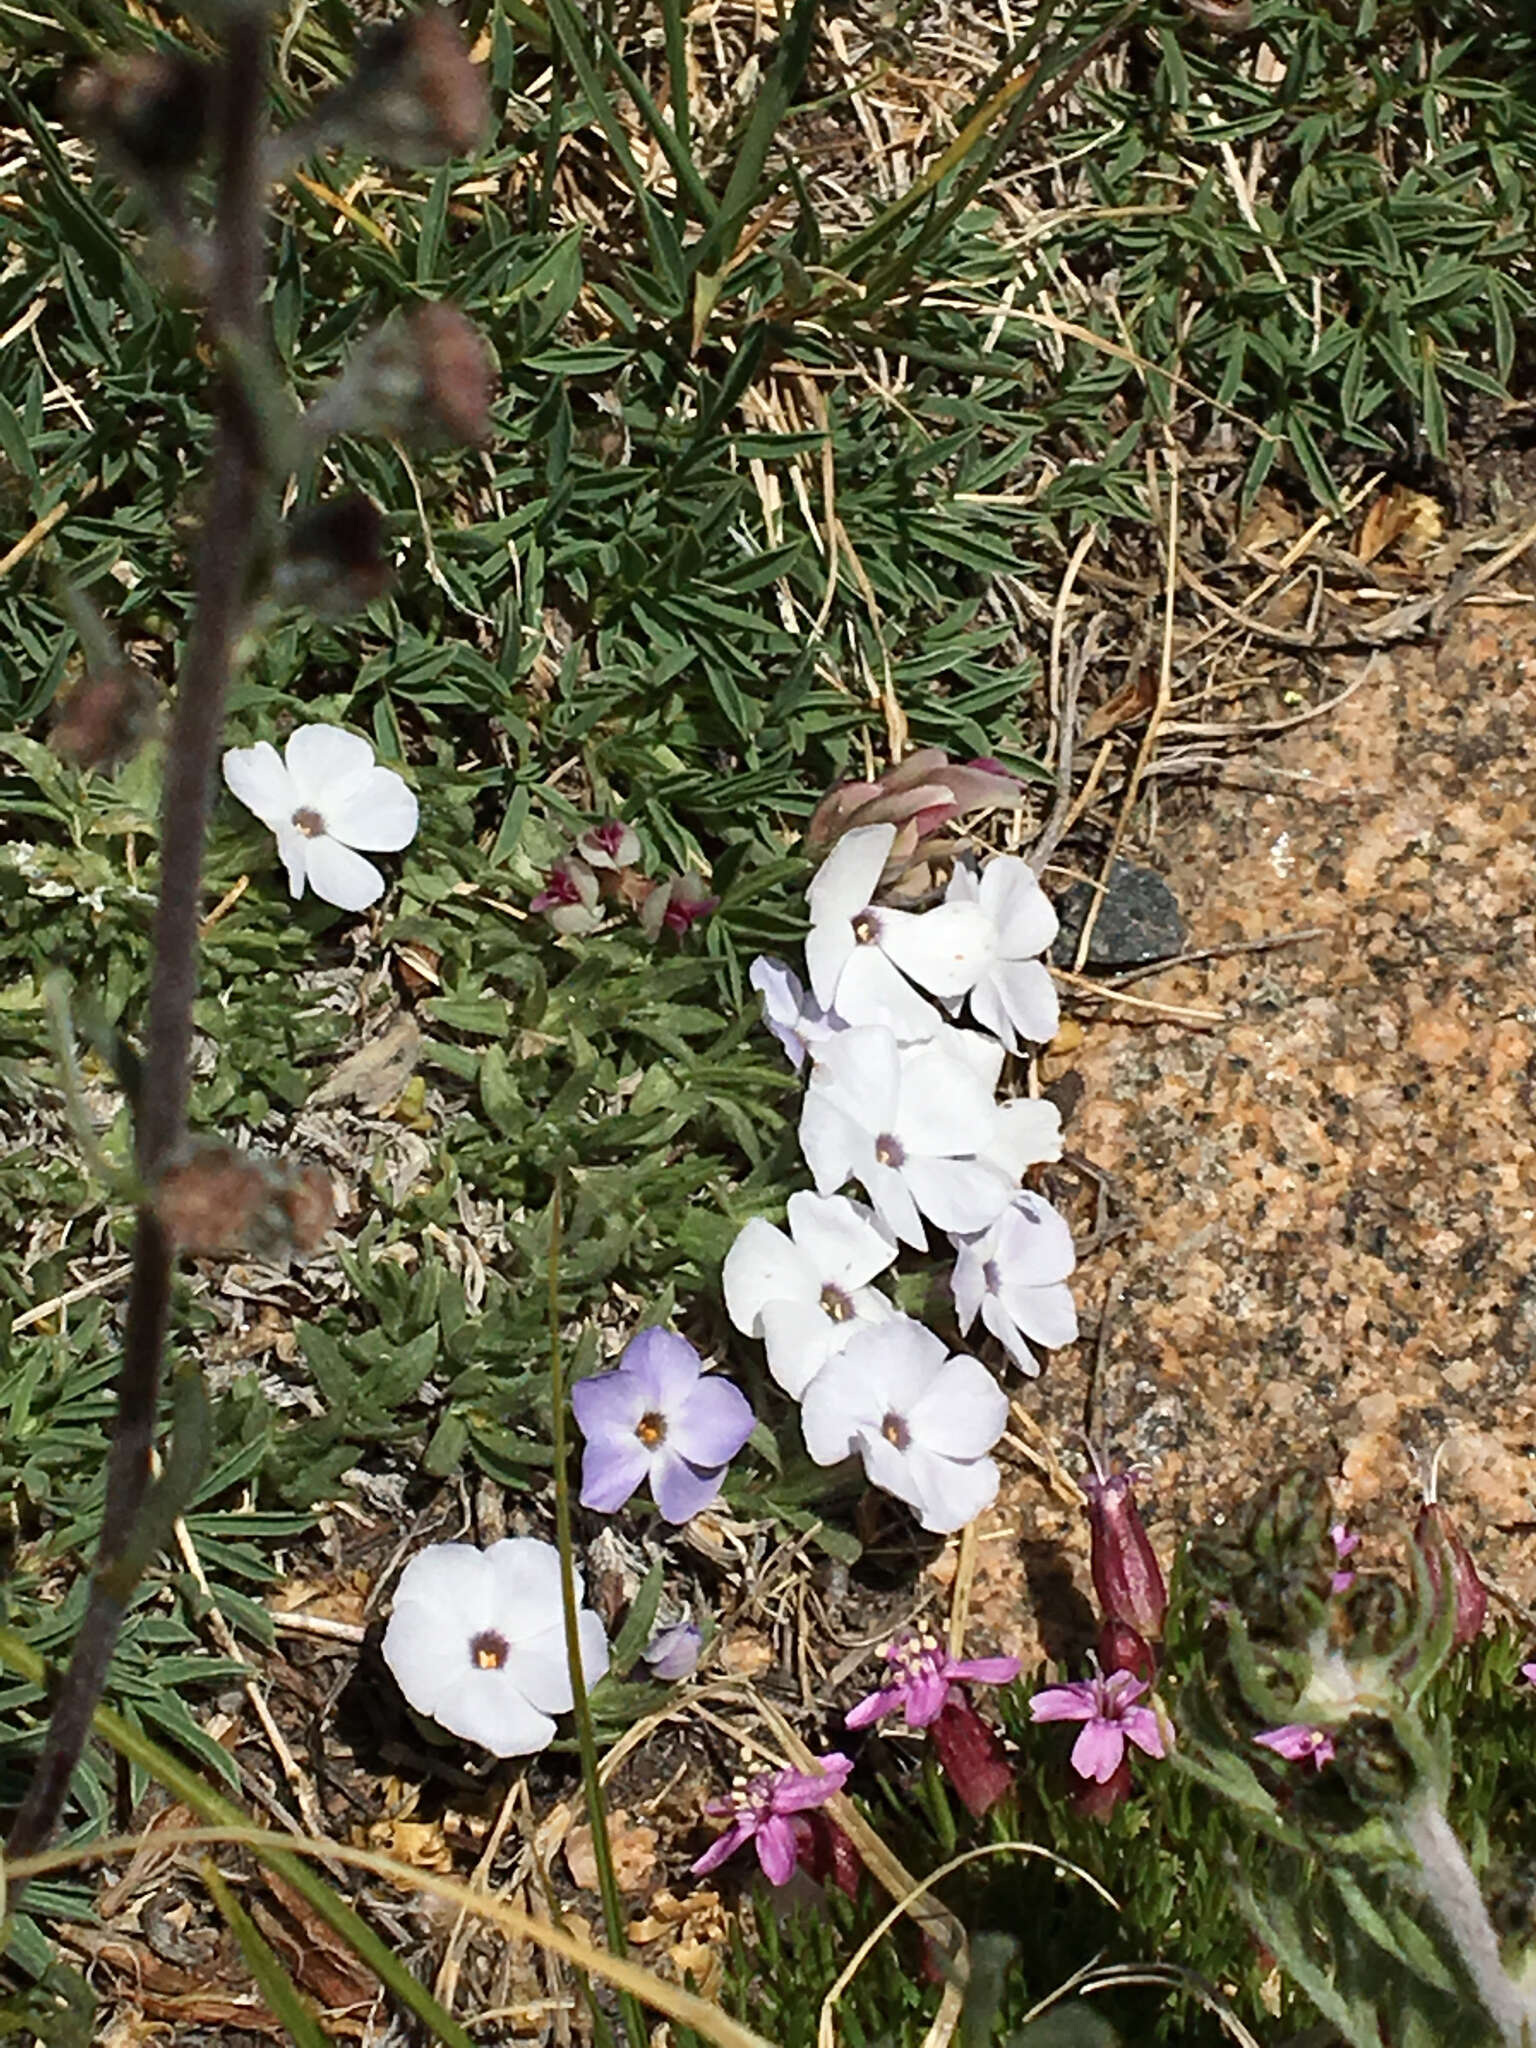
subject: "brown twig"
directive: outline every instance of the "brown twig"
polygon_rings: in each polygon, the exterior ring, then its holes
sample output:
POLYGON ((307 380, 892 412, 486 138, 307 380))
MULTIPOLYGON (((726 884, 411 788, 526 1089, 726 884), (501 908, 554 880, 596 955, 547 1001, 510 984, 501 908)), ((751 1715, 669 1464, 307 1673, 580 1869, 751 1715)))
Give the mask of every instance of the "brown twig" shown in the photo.
MULTIPOLYGON (((174 1151, 184 1133, 196 978, 203 849, 232 658, 242 615, 265 467, 261 428, 248 402, 238 368, 231 363, 221 376, 217 399, 219 431, 212 463, 192 627, 183 661, 166 760, 161 856, 162 884, 155 922, 146 1053, 136 1125, 136 1164, 146 1181, 174 1151)), ((108 1672, 124 1609, 103 1580, 128 1547, 148 1489, 174 1262, 173 1248, 151 1210, 140 1209, 95 1579, 71 1660, 57 1691, 43 1749, 6 1844, 12 1859, 36 1852, 54 1832, 108 1672)), ((210 319, 218 343, 237 353, 258 335, 267 195, 259 169, 264 120, 267 30, 264 14, 255 8, 233 11, 227 38, 210 319)))

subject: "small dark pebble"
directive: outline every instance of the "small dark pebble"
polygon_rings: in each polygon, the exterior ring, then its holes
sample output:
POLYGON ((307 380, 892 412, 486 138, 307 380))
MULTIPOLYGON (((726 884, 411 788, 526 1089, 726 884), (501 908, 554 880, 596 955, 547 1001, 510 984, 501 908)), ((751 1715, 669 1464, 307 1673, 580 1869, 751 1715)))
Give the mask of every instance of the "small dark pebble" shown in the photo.
MULTIPOLYGON (((1165 881, 1151 869, 1118 857, 1111 867, 1105 894, 1092 930, 1086 964, 1090 969, 1123 969, 1181 953, 1185 944, 1185 929, 1175 897, 1165 881)), ((1075 883, 1056 904, 1061 928, 1050 955, 1056 965, 1070 969, 1074 964, 1081 932, 1094 892, 1089 883, 1075 883)))

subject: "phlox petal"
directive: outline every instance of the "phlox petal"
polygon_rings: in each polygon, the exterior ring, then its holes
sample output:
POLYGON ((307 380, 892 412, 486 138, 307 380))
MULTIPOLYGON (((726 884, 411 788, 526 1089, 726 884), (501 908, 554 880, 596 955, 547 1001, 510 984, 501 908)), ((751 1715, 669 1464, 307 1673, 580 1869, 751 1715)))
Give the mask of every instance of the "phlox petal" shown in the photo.
POLYGON ((835 1006, 838 1014, 853 1028, 886 1028, 900 1040, 924 1040, 943 1022, 935 1009, 898 969, 878 946, 854 944, 835 982, 835 1006))
POLYGON ((897 831, 892 823, 858 827, 844 835, 822 863, 808 887, 807 900, 813 926, 836 920, 851 921, 872 901, 897 831))
POLYGON ((248 748, 227 749, 222 758, 223 779, 231 792, 269 828, 275 830, 290 821, 293 813, 299 807, 299 799, 291 778, 275 748, 265 739, 248 748))
POLYGON ((635 1437, 605 1437, 588 1440, 583 1453, 581 1488, 579 1498, 582 1505, 598 1512, 614 1513, 627 1502, 652 1471, 654 1455, 635 1437))
POLYGON ((647 1391, 632 1374, 614 1370, 579 1380, 571 1388, 571 1403, 578 1425, 589 1440, 601 1437, 632 1437, 647 1410, 647 1391))
POLYGON ((800 1146, 818 1191, 829 1196, 851 1178, 863 1178, 864 1166, 873 1155, 869 1134, 842 1110, 837 1096, 821 1082, 819 1067, 804 1097, 798 1131, 800 1146))
POLYGON ((995 1166, 980 1159, 931 1158, 909 1157, 903 1169, 904 1183, 919 1211, 941 1229, 968 1235, 988 1228, 1007 1204, 1016 1185, 995 1166))
MULTIPOLYGON (((779 1302, 816 1303, 821 1292, 821 1278, 811 1257, 779 1229, 761 1218, 751 1218, 739 1232, 724 1261, 722 1280, 727 1312, 734 1327, 747 1335, 762 1335, 759 1319, 766 1304, 779 1302)), ((797 1195, 791 1201, 808 1199, 797 1195)))
POLYGON ((991 1373, 975 1358, 962 1354, 949 1359, 907 1411, 907 1420, 915 1441, 944 1457, 964 1460, 978 1458, 991 1451, 1006 1429, 1010 1400, 991 1373))
POLYGON ((308 878, 308 850, 312 842, 290 822, 279 824, 274 828, 278 853, 286 872, 292 899, 296 901, 303 897, 308 878))
POLYGON ((949 1534, 965 1526, 996 1500, 1000 1481, 998 1466, 989 1456, 963 1461, 935 1454, 915 1440, 905 1455, 921 1526, 932 1533, 949 1534))
POLYGON ((314 893, 324 901, 344 911, 357 912, 367 908, 383 894, 386 884, 382 873, 361 855, 328 836, 319 836, 308 841, 305 852, 307 878, 314 893))
POLYGON ((1047 1349, 1054 1349, 1076 1341, 1079 1333, 1078 1317, 1071 1289, 1064 1283, 1038 1287, 1015 1287, 1006 1285, 1000 1290, 999 1300, 1017 1329, 1027 1338, 1047 1349))
POLYGON ((344 786, 338 795, 332 797, 324 814, 329 834, 346 845, 362 851, 401 851, 416 836, 419 820, 418 799, 400 775, 386 768, 374 766, 344 786))
POLYGON ((696 1350, 685 1338, 662 1326, 651 1326, 637 1334, 624 1349, 620 1359, 620 1370, 634 1379, 646 1398, 647 1406, 667 1416, 689 1396, 698 1381, 703 1364, 696 1350))
POLYGON ((879 947, 901 971, 928 991, 943 998, 962 996, 990 966, 993 955, 993 927, 981 907, 950 901, 923 912, 881 911, 879 947))
POLYGON ((1002 1345, 1010 1358, 1027 1377, 1038 1377, 1043 1366, 1031 1348, 1023 1332, 1010 1314, 1001 1296, 989 1294, 980 1303, 983 1325, 1002 1345))
POLYGON ((717 1496, 725 1465, 699 1470, 669 1444, 661 1447, 651 1458, 651 1491, 659 1511, 665 1521, 679 1527, 712 1503, 717 1496))
POLYGON ((557 1732, 554 1721, 532 1705, 504 1671, 480 1671, 471 1664, 459 1676, 458 1683, 442 1698, 431 1717, 450 1732, 501 1757, 536 1754, 546 1748, 557 1732))
POLYGON ((897 1255, 897 1245, 866 1208, 841 1196, 826 1198, 802 1190, 790 1196, 786 1213, 796 1246, 802 1246, 818 1277, 850 1291, 863 1286, 892 1263, 897 1255))
POLYGON ((300 804, 327 814, 328 801, 337 797, 353 782, 360 782, 374 766, 374 751, 367 739, 334 726, 313 724, 296 727, 285 744, 285 763, 300 804))
POLYGON ((1044 1098, 1019 1098, 1000 1105, 983 1156, 1006 1173, 1015 1185, 1028 1165, 1059 1161, 1062 1153, 1061 1116, 1056 1104, 1044 1098))
POLYGON ((815 1304, 783 1301, 768 1304, 761 1313, 760 1326, 771 1376, 785 1392, 797 1401, 828 1360, 845 1345, 857 1325, 851 1322, 837 1323, 815 1304))
POLYGON ((1019 960, 1044 954, 1056 939, 1059 927, 1056 913, 1028 862, 1019 856, 999 855, 988 861, 979 881, 979 904, 998 931, 998 951, 1004 959, 1019 960))
POLYGON ((674 1412, 668 1426, 668 1444, 693 1465, 718 1468, 727 1465, 741 1449, 756 1423, 751 1405, 738 1387, 719 1375, 702 1376, 674 1412))

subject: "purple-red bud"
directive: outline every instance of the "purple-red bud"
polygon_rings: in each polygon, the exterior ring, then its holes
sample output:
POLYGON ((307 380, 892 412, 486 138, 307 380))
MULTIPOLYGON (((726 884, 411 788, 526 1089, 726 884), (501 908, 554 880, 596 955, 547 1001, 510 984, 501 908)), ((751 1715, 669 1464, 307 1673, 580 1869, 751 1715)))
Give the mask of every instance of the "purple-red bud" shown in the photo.
POLYGON ((1459 1649, 1471 1643, 1483 1629, 1489 1597, 1470 1552, 1444 1507, 1436 1500, 1426 1500, 1421 1508, 1414 1529, 1414 1541, 1421 1554, 1438 1604, 1443 1596, 1442 1557, 1449 1557, 1455 1612, 1452 1646, 1459 1649))
POLYGON ((690 870, 654 885, 647 894, 639 911, 639 922, 647 937, 654 941, 666 930, 679 937, 686 936, 694 923, 708 916, 718 907, 720 899, 709 893, 701 877, 690 870))
POLYGON ((456 23, 446 10, 430 6, 421 12, 370 31, 360 48, 353 80, 340 96, 337 120, 361 146, 384 158, 408 165, 432 165, 474 153, 488 128, 490 111, 484 73, 472 60, 456 23))
POLYGON ((153 679, 142 669, 125 660, 115 660, 105 667, 87 670, 57 698, 52 715, 48 744, 57 755, 83 769, 107 771, 130 760, 159 727, 160 697, 153 679))
POLYGON ((863 1865, 853 1841, 837 1822, 821 1810, 813 1810, 795 1816, 794 1825, 797 1859, 801 1868, 818 1883, 833 1883, 850 1899, 856 1899, 863 1865))
POLYGON ((946 1703, 928 1729, 944 1772, 971 1815, 978 1820, 1014 1788, 1014 1774, 996 1730, 976 1710, 962 1688, 952 1686, 946 1703))
POLYGON ((597 907, 599 894, 597 877, 585 862, 572 855, 558 860, 546 873, 543 887, 530 901, 530 910, 545 916, 554 930, 569 935, 585 935, 595 930, 603 921, 603 912, 597 907))
POLYGON ((1151 1643, 1160 1638, 1168 1601, 1164 1578, 1138 1510, 1129 1476, 1123 1473, 1107 1474, 1094 1470, 1086 1480, 1091 1538, 1091 1573, 1104 1617, 1125 1623, 1151 1643))
POLYGON ((1102 1621, 1097 1641, 1096 1650, 1099 1667, 1105 1676, 1121 1670, 1128 1671, 1149 1686, 1155 1682, 1157 1664, 1155 1652, 1147 1641, 1136 1629, 1120 1619, 1111 1616, 1102 1621))
POLYGON ((213 73, 208 66, 181 52, 142 52, 120 63, 88 69, 74 77, 68 92, 68 112, 77 125, 92 136, 126 170, 152 181, 174 177, 192 167, 201 155, 209 126, 213 73))
POLYGON ((326 618, 361 610, 387 592, 393 579, 394 568, 385 550, 386 529, 383 514, 367 497, 351 492, 307 508, 288 523, 284 535, 285 551, 273 575, 273 593, 282 603, 303 606, 326 618))
POLYGON ((191 1140, 181 1155, 157 1174, 150 1196, 156 1216, 178 1251, 203 1256, 250 1256, 273 1261, 314 1251, 337 1219, 329 1173, 317 1165, 295 1166, 284 1160, 264 1157, 215 1140, 191 1140))

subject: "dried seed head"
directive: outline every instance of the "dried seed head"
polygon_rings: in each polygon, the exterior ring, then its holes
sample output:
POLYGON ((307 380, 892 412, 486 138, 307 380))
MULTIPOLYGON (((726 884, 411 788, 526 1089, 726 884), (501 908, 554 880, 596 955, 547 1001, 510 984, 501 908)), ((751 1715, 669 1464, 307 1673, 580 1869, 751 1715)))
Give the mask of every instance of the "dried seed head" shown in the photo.
POLYGON ((70 116, 81 129, 94 137, 124 169, 151 181, 178 176, 199 160, 208 132, 213 96, 214 72, 181 51, 144 52, 120 63, 88 69, 74 78, 68 93, 70 116))
POLYGON ((296 1168, 285 1161, 258 1156, 219 1141, 194 1139, 155 1179, 151 1201, 159 1221, 179 1251, 200 1256, 249 1256, 275 1261, 313 1251, 337 1220, 329 1175, 315 1164, 296 1168))
POLYGON ((429 303, 391 320, 362 342, 340 377, 309 411, 305 425, 312 441, 337 433, 394 436, 417 440, 479 445, 489 440, 495 387, 494 365, 485 339, 471 321, 453 305, 429 303))
POLYGON ((361 494, 347 494, 310 507, 289 522, 284 531, 285 551, 273 575, 273 593, 281 603, 304 607, 323 617, 336 617, 360 610, 388 592, 395 572, 385 549, 385 520, 378 507, 361 494))
POLYGON ((489 126, 490 109, 483 70, 472 61, 456 23, 446 10, 434 7, 372 31, 361 44, 352 84, 342 94, 342 110, 351 138, 373 154, 407 165, 431 165, 474 153, 489 126))
POLYGON ((156 683, 144 670, 125 660, 84 673, 55 700, 48 743, 57 755, 84 769, 108 771, 130 760, 155 733, 159 722, 160 700, 156 683))

